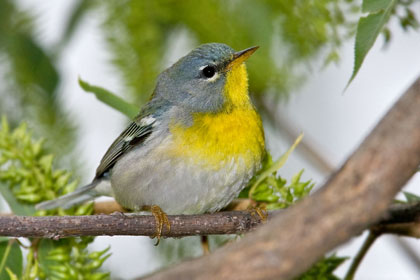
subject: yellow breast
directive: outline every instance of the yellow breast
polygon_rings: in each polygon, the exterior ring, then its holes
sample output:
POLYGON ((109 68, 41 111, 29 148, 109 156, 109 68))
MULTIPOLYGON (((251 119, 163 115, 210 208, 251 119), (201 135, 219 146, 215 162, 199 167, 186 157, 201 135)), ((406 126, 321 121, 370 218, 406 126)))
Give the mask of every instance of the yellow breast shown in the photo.
POLYGON ((222 112, 214 113, 198 113, 193 115, 193 125, 188 127, 178 124, 172 124, 170 127, 174 142, 172 153, 179 157, 186 157, 195 161, 200 164, 213 169, 218 169, 222 167, 233 160, 243 162, 246 168, 253 168, 260 164, 264 153, 264 135, 260 117, 254 109, 249 99, 248 92, 248 86, 246 70, 243 64, 228 72, 224 92, 227 101, 222 112))
POLYGON ((224 113, 216 115, 207 114, 205 115, 198 115, 194 117, 194 125, 190 127, 183 127, 179 125, 173 126, 171 130, 174 140, 174 147, 176 147, 173 151, 178 156, 182 156, 192 159, 209 167, 217 169, 233 159, 242 160, 247 168, 260 163, 264 152, 264 137, 261 126, 261 121, 255 111, 251 110, 238 110, 230 113, 224 113))

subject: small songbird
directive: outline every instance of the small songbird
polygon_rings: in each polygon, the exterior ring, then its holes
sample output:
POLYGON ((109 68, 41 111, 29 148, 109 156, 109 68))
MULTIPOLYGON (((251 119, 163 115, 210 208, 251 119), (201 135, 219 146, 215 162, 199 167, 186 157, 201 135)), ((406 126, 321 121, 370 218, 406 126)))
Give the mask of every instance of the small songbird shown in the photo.
POLYGON ((259 48, 253 47, 237 52, 227 45, 218 43, 203 44, 193 50, 159 75, 156 87, 151 98, 138 115, 112 144, 102 159, 96 171, 96 175, 91 183, 57 199, 38 204, 37 209, 67 208, 102 195, 114 197, 122 207, 135 211, 150 210, 159 221, 158 233, 161 233, 163 223, 168 223, 165 214, 198 214, 215 212, 228 205, 239 193, 260 167, 265 151, 264 134, 261 120, 250 99, 248 92, 248 78, 244 61, 259 48))

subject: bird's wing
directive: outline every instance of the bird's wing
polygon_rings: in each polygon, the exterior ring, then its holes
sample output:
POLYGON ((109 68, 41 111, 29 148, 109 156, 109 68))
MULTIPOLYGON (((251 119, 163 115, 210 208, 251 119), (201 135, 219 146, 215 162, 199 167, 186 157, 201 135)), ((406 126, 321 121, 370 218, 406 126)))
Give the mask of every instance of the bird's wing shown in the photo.
POLYGON ((145 116, 147 117, 139 118, 131 123, 112 144, 103 157, 96 171, 95 179, 99 178, 112 168, 119 158, 121 156, 128 151, 137 146, 142 144, 147 138, 151 134, 155 120, 152 116, 145 116))

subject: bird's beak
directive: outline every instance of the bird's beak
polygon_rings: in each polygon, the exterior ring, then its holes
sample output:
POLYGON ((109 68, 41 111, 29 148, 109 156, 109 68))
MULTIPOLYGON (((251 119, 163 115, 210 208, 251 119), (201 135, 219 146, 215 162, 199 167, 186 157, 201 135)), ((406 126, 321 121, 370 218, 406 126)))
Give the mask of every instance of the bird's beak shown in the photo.
POLYGON ((260 46, 254 46, 241 51, 235 52, 233 55, 231 60, 228 64, 226 68, 228 71, 236 66, 240 65, 252 55, 259 47, 260 46))

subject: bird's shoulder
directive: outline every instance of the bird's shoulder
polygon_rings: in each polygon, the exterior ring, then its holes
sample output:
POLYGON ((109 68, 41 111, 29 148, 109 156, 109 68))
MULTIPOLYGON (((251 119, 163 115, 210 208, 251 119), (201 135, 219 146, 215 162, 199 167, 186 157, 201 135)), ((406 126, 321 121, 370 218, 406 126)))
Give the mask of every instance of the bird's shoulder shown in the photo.
POLYGON ((137 116, 118 137, 111 145, 103 157, 96 171, 95 179, 102 177, 105 174, 113 167, 120 157, 132 149, 139 146, 143 144, 153 131, 154 127, 156 123, 156 119, 155 115, 151 112, 146 110, 137 116))

